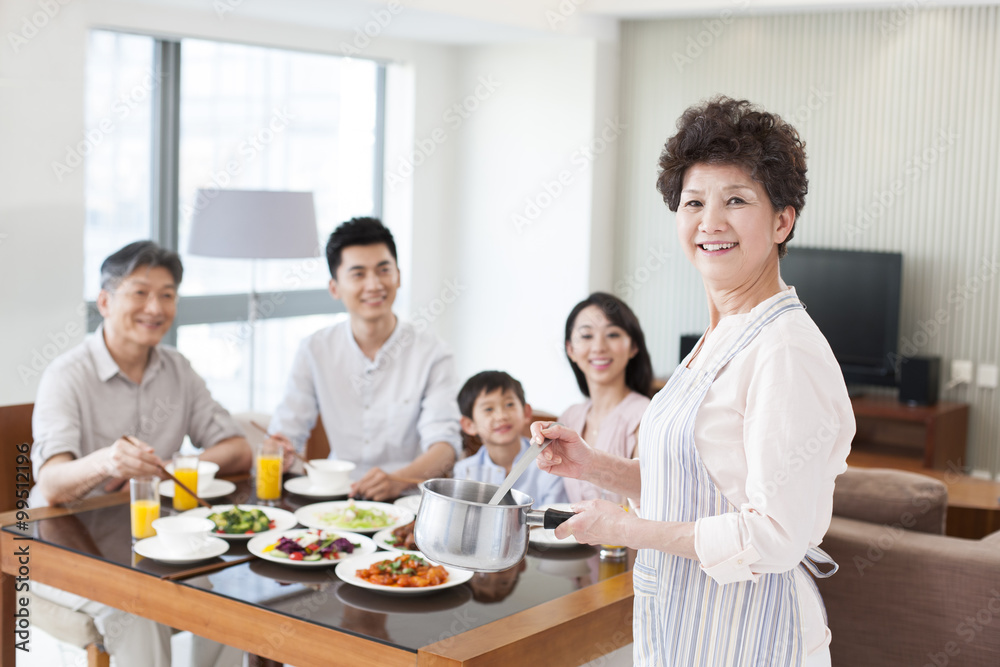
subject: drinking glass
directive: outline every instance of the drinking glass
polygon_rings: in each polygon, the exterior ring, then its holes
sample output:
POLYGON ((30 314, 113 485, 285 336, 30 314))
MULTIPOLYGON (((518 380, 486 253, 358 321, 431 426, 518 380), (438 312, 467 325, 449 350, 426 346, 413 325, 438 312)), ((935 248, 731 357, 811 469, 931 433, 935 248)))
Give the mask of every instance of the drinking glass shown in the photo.
POLYGON ((256 453, 255 471, 256 481, 256 494, 258 500, 267 505, 275 504, 281 496, 281 490, 283 451, 279 443, 272 439, 267 439, 260 444, 256 453))
POLYGON ((130 478, 130 503, 131 531, 133 542, 150 537, 155 536, 155 531, 152 526, 152 522, 160 517, 159 478, 151 476, 130 478))
MULTIPOLYGON (((183 484, 196 493, 198 492, 198 456, 193 454, 184 454, 177 452, 173 457, 173 475, 183 484)), ((189 510, 197 507, 198 503, 195 497, 174 484, 173 508, 178 511, 189 510)))
MULTIPOLYGON (((627 547, 619 545, 609 545, 601 544, 599 551, 599 555, 601 559, 624 559, 627 554, 627 547)), ((602 489, 600 491, 600 498, 618 505, 628 512, 628 506, 625 498, 615 493, 602 489)))

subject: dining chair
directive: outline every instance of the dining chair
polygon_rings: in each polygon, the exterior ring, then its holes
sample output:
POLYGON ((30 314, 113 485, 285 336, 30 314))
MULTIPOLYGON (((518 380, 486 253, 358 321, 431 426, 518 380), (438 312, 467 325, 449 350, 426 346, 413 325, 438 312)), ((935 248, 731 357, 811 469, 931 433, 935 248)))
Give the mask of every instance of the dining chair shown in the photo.
MULTIPOLYGON (((41 629, 58 641, 84 649, 87 653, 88 667, 110 667, 110 655, 104 650, 103 639, 91 616, 57 604, 34 594, 30 600, 32 624, 41 629)), ((0 476, 0 511, 16 510, 15 481, 15 470, 6 468, 16 466, 16 449, 19 445, 32 443, 31 422, 33 410, 33 403, 7 406, 0 406, 0 450, 3 454, 2 472, 0 476)), ((30 462, 30 448, 28 455, 30 462)))

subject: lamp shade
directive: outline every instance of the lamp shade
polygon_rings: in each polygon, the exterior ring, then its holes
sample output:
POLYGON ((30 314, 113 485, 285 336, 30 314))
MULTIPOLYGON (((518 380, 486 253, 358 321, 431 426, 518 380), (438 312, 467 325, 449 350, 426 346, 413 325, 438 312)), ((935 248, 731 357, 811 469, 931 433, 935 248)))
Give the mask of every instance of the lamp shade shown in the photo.
POLYGON ((319 247, 313 193, 303 192, 251 190, 198 190, 188 249, 189 254, 214 257, 262 259, 318 257, 319 247))

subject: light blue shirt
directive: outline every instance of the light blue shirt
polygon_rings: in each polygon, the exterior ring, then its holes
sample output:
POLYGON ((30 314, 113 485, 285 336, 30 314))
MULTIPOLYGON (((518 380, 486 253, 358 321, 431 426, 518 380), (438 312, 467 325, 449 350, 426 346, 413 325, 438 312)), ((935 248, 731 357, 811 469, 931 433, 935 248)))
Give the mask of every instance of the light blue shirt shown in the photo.
MULTIPOLYGON (((519 479, 514 483, 513 488, 532 497, 534 501, 533 507, 568 502, 561 477, 543 471, 533 464, 529 466, 519 479)), ((454 479, 470 479, 500 485, 508 474, 503 467, 493 462, 485 445, 473 455, 456 463, 454 469, 454 479)), ((523 456, 529 447, 528 438, 521 437, 521 450, 515 458, 514 464, 523 456)))

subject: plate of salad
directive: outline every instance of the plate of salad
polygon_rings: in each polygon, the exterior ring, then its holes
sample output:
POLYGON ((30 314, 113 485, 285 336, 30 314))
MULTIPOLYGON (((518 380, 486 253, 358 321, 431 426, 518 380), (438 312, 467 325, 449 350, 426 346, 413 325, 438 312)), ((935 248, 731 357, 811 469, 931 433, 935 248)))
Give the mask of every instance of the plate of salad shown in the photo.
POLYGON ((304 527, 348 531, 359 533, 371 534, 384 529, 391 529, 415 520, 413 513, 401 507, 382 502, 346 500, 318 503, 304 506, 295 511, 295 517, 304 527))
POLYGON ((350 558, 373 553, 377 550, 375 543, 366 536, 354 533, 310 528, 268 533, 257 536, 251 539, 247 546, 250 553, 264 560, 295 566, 318 567, 332 565, 350 558))
POLYGON ((211 509, 200 507, 184 512, 183 516, 207 518, 215 522, 216 528, 211 532, 215 536, 231 540, 246 540, 264 532, 275 530, 289 530, 298 524, 295 515, 286 510, 258 505, 214 505, 211 509))

